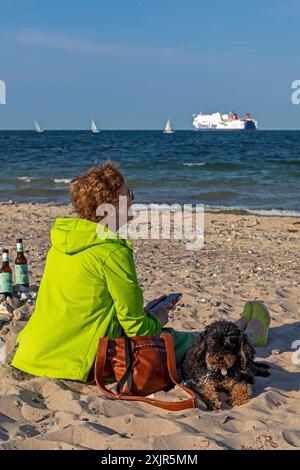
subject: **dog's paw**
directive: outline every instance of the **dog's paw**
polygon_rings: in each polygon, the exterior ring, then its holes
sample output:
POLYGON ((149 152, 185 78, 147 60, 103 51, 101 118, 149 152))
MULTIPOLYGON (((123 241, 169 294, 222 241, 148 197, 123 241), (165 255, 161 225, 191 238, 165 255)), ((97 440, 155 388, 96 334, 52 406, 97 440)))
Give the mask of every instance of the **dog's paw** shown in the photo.
POLYGON ((222 407, 222 402, 219 400, 216 400, 212 401, 206 402, 207 409, 210 411, 215 411, 222 410, 223 406, 222 407))
POLYGON ((252 389, 250 385, 243 383, 239 383, 241 384, 236 384, 233 388, 229 399, 228 402, 231 406, 239 406, 244 404, 248 402, 252 397, 252 389))
POLYGON ((269 377, 271 374, 269 370, 265 369, 260 369, 260 374, 258 374, 262 377, 269 377))
POLYGON ((245 374, 241 373, 239 378, 240 380, 245 382, 249 384, 254 384, 254 375, 250 373, 246 374, 245 372, 245 374))
POLYGON ((271 375, 270 371, 266 369, 262 368, 257 368, 255 371, 255 376, 263 377, 267 377, 271 375))
POLYGON ((264 362, 255 361, 254 363, 254 367, 255 366, 259 368, 265 369, 269 369, 271 368, 270 364, 268 364, 264 362))

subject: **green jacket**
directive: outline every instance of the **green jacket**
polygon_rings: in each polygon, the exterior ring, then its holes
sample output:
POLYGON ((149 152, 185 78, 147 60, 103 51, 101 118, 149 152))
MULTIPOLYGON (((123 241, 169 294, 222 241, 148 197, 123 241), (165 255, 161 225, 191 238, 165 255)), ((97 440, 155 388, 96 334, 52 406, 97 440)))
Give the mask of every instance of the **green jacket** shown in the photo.
POLYGON ((48 253, 44 273, 39 290, 35 309, 28 323, 17 338, 18 347, 12 362, 12 366, 34 375, 85 381, 92 366, 96 355, 99 338, 105 337, 116 338, 120 336, 122 327, 127 336, 148 335, 159 335, 161 331, 160 320, 155 316, 147 316, 143 308, 143 295, 137 279, 133 257, 131 242, 119 238, 99 224, 78 218, 57 219, 51 233, 52 246, 48 253))

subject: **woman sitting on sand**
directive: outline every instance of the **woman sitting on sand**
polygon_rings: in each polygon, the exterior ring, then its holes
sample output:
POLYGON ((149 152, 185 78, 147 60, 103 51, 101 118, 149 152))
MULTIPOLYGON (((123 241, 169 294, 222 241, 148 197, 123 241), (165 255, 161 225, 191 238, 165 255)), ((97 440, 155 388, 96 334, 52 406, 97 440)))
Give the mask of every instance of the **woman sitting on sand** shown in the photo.
MULTIPOLYGON (((117 338, 124 334, 128 336, 160 335, 162 328, 168 321, 168 313, 173 305, 167 305, 156 310, 155 315, 148 315, 147 311, 152 302, 144 308, 142 291, 138 282, 133 258, 132 243, 115 235, 101 224, 102 217, 96 214, 97 208, 102 204, 112 204, 119 215, 119 198, 125 195, 129 208, 133 200, 133 193, 127 186, 116 165, 109 161, 101 166, 96 166, 72 181, 70 189, 72 204, 79 218, 57 218, 51 232, 51 242, 52 246, 49 250, 34 312, 28 323, 17 338, 18 348, 12 362, 12 366, 34 375, 86 381, 95 360, 99 339, 104 337, 117 338)), ((173 335, 177 366, 180 367, 184 354, 198 336, 197 332, 178 332, 172 329, 165 329, 173 335)), ((245 329, 249 321, 246 314, 240 321, 240 328, 245 329)), ((248 325, 249 332, 255 337, 256 331, 248 325)), ((263 329, 264 342, 266 338, 266 328, 263 329)), ((125 223, 130 219, 127 210, 125 223)))

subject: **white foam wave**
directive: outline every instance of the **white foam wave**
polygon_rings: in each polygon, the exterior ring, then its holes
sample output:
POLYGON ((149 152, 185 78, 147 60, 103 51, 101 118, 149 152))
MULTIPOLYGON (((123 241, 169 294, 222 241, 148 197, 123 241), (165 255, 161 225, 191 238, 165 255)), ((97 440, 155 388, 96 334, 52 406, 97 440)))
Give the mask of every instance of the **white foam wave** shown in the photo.
POLYGON ((21 177, 17 177, 17 179, 25 182, 31 182, 32 178, 27 176, 19 176, 21 177))
POLYGON ((63 183, 64 184, 69 184, 71 181, 71 179, 65 178, 57 178, 53 180, 55 181, 53 182, 61 184, 63 183))
POLYGON ((281 216, 300 217, 300 210, 292 210, 270 209, 254 209, 235 206, 231 206, 194 204, 160 204, 152 204, 133 204, 132 209, 136 212, 140 212, 145 210, 149 210, 161 212, 169 212, 171 208, 171 212, 181 211, 184 209, 185 212, 202 212, 204 207, 204 212, 223 213, 250 214, 254 215, 269 216, 281 216))
POLYGON ((281 216, 300 217, 300 210, 295 210, 273 209, 255 209, 233 206, 234 207, 228 206, 217 206, 205 205, 205 209, 210 212, 217 212, 246 213, 255 215, 268 216, 281 216))
POLYGON ((247 211, 252 214, 268 216, 282 216, 299 217, 300 215, 300 211, 294 210, 281 210, 273 209, 263 210, 265 209, 259 210, 255 210, 248 209, 247 211))
POLYGON ((190 162, 187 162, 183 163, 183 166, 191 166, 189 167, 196 166, 202 166, 206 165, 206 162, 196 162, 194 163, 190 162))

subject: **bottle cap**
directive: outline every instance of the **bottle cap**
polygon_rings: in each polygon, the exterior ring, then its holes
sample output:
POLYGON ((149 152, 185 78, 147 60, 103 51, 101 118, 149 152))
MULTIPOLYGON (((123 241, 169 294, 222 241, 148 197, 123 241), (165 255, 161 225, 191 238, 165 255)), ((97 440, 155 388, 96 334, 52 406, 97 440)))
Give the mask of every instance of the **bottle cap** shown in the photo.
POLYGON ((18 243, 22 243, 22 239, 20 238, 19 238, 15 241, 18 243))

